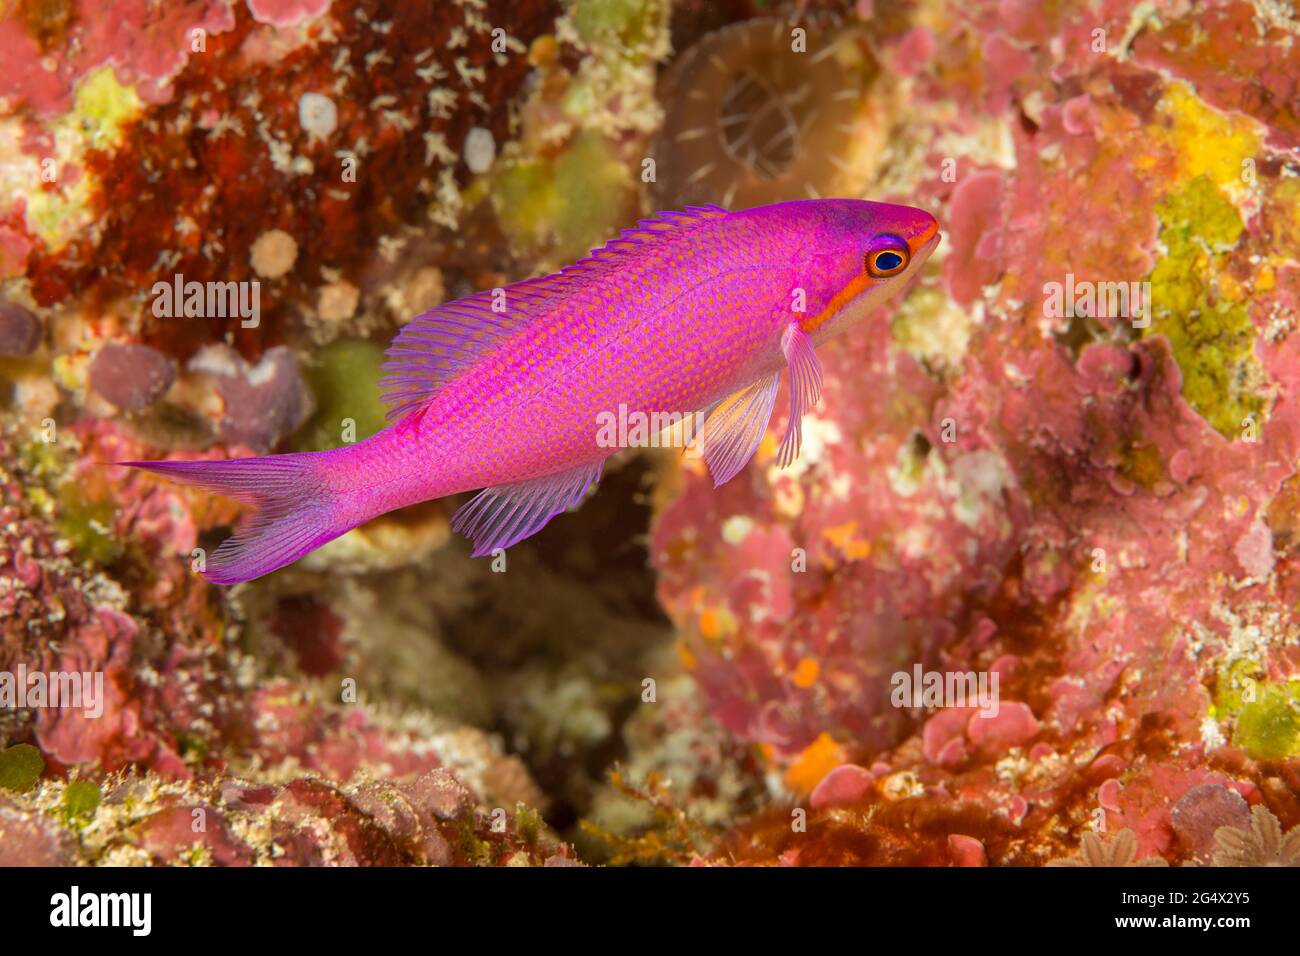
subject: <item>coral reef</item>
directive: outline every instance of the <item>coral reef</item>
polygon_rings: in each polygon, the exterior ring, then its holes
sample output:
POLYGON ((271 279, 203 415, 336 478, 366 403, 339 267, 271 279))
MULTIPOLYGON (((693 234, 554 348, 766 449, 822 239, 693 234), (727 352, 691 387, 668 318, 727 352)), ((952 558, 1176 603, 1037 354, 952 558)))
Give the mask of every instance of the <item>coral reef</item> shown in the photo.
POLYGON ((646 0, 195 0, 19 1, 0 18, 0 649, 0 864, 213 865, 1296 865, 1300 823, 1300 414, 1293 399, 1300 384, 1300 18, 1270 2, 1037 4, 1010 0, 771 4, 646 0), (218 590, 195 573, 242 516, 241 505, 110 464, 148 458, 200 459, 337 448, 385 427, 378 383, 385 345, 401 325, 442 302, 563 266, 654 208, 701 201, 743 206, 834 194, 920 205, 938 217, 945 239, 906 298, 819 351, 826 381, 792 468, 776 466, 782 411, 748 469, 716 490, 700 460, 657 449, 619 453, 580 510, 499 558, 474 562, 448 529, 451 502, 433 502, 373 520, 266 580, 218 590))
POLYGON ((922 4, 910 23, 875 34, 883 69, 901 73, 908 112, 894 125, 875 197, 926 204, 945 224, 946 248, 890 323, 869 322, 823 357, 827 382, 800 464, 780 472, 767 445, 745 475, 717 491, 692 461, 663 489, 652 543, 662 599, 678 628, 690 667, 725 727, 758 746, 785 793, 724 844, 740 861, 1033 864, 1074 854, 1083 830, 1086 857, 1209 862, 1216 826, 1240 826, 1245 807, 1300 821, 1294 700, 1296 653, 1288 494, 1295 467, 1297 254, 1291 121, 1277 94, 1280 73, 1295 74, 1294 21, 1236 3, 1210 13, 1172 7, 1145 19, 1137 5, 1113 2, 1092 13, 1069 5, 1008 16, 1008 4, 922 4), (891 701, 891 680, 914 672, 998 677, 999 710, 891 701), (1102 845, 1091 829, 1099 819, 1124 839, 1102 845), (806 832, 792 832, 790 807, 807 813, 806 832), (1226 18, 1244 27, 1226 36, 1213 25, 1226 18), (1123 283, 1125 303, 1104 302, 1123 283))
POLYGON ((449 771, 431 770, 401 785, 376 780, 342 788, 313 777, 299 777, 280 784, 258 784, 232 776, 197 782, 171 782, 154 777, 113 774, 98 785, 78 782, 47 786, 37 795, 0 794, 0 814, 6 838, 0 852, 0 866, 95 864, 99 865, 276 866, 360 865, 565 865, 573 860, 569 850, 547 832, 538 815, 522 806, 497 813, 476 808, 476 799, 449 771))

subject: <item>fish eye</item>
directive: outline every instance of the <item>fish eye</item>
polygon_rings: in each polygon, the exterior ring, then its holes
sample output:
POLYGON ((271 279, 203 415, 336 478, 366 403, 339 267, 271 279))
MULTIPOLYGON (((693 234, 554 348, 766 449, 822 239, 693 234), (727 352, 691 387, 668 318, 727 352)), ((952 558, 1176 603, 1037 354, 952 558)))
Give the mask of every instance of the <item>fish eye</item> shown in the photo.
POLYGON ((898 274, 905 269, 909 261, 909 254, 906 248, 891 247, 875 250, 867 253, 865 264, 868 272, 872 277, 883 278, 898 274))

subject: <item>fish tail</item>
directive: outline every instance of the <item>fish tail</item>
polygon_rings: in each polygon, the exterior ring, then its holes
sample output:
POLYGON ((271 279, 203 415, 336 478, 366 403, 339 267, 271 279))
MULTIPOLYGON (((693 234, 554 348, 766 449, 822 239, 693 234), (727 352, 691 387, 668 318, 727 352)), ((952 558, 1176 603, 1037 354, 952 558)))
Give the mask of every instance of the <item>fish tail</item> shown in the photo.
POLYGON ((325 477, 330 451, 211 461, 169 461, 123 462, 118 464, 146 470, 250 504, 257 510, 237 527, 236 533, 207 558, 204 573, 213 584, 230 585, 254 579, 291 563, 308 552, 345 533, 359 523, 343 496, 332 490, 325 477))

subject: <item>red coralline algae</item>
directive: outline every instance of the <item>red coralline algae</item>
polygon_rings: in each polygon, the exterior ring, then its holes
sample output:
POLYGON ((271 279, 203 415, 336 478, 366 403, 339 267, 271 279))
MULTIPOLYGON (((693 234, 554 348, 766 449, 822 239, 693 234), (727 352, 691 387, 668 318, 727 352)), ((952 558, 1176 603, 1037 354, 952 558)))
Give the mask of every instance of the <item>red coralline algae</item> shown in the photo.
POLYGON ((954 866, 969 867, 981 867, 987 865, 987 858, 983 844, 977 839, 961 834, 953 834, 948 837, 948 850, 954 866))
POLYGON ((230 503, 209 507, 150 481, 105 482, 104 460, 140 455, 141 449, 111 424, 70 429, 65 442, 77 441, 86 457, 65 479, 76 487, 78 506, 92 513, 104 502, 109 532, 133 545, 95 568, 44 523, 31 499, 49 493, 9 435, 0 445, 0 479, 4 482, 0 527, 0 669, 103 675, 102 690, 94 709, 36 707, 5 723, 5 737, 39 746, 45 766, 41 788, 28 795, 0 796, 1 860, 9 864, 97 862, 203 862, 224 865, 273 862, 283 865, 432 863, 443 864, 498 863, 518 852, 537 863, 570 851, 541 832, 539 818, 515 804, 532 786, 525 772, 480 732, 412 715, 402 722, 336 692, 332 701, 304 685, 317 660, 292 678, 249 672, 241 651, 224 636, 229 612, 190 569, 191 550, 206 527, 234 520, 230 503), (78 844, 63 827, 42 823, 42 803, 73 772, 98 784, 111 845, 78 844), (262 775, 284 768, 317 776, 266 785, 234 776, 229 767, 250 761, 262 775), (503 827, 482 808, 489 799, 508 813, 503 827), (263 819, 266 829, 245 825, 263 819))
POLYGON ((1289 32, 1279 13, 1277 22, 1264 22, 1260 9, 1248 2, 1227 2, 1206 10, 1173 12, 1159 30, 1144 30, 1133 42, 1133 57, 1137 63, 1165 69, 1194 83, 1200 95, 1217 108, 1241 112, 1258 120, 1267 128, 1270 143, 1280 149, 1293 150, 1300 146, 1300 57, 1294 43, 1294 20, 1289 32))
POLYGON ((1174 806, 1170 814, 1170 823, 1184 850, 1199 863, 1208 863, 1213 855, 1215 833, 1222 827, 1245 828, 1250 822, 1249 804, 1237 790, 1217 783, 1207 783, 1190 788, 1174 806))
POLYGON ((26 269, 28 257, 35 245, 33 237, 26 231, 24 209, 25 204, 19 201, 7 212, 0 210, 0 280, 23 275, 26 269))
POLYGON ((1272 502, 1296 471, 1300 418, 1283 397, 1300 384, 1295 322, 1293 212, 1265 230, 1256 214, 1290 193, 1279 148, 1292 136, 1286 107, 1265 108, 1242 89, 1276 83, 1240 68, 1294 57, 1276 29, 1250 26, 1246 4, 1176 15, 1125 40, 1135 6, 1111 1, 1089 13, 1058 6, 1017 18, 995 3, 964 5, 949 29, 903 34, 884 60, 908 59, 916 103, 905 137, 929 146, 925 169, 899 201, 933 201, 949 247, 893 322, 893 344, 879 318, 823 352, 827 384, 800 467, 779 473, 765 447, 745 475, 715 493, 691 464, 653 530, 661 597, 687 640, 689 664, 726 726, 758 744, 800 801, 811 761, 819 766, 805 837, 782 835, 779 813, 743 826, 729 850, 752 862, 951 862, 1029 863, 1071 855, 1096 811, 1133 840, 1131 857, 1205 861, 1211 803, 1223 787, 1296 818, 1290 782, 1300 746, 1254 740, 1250 712, 1230 683, 1241 668, 1283 685, 1297 673, 1285 646, 1294 607, 1293 525, 1272 502), (1207 189, 1215 189, 1206 222, 1226 203, 1247 225, 1228 242, 1219 302, 1198 313, 1244 320, 1255 343, 1238 365, 1264 410, 1225 435, 1220 393, 1198 391, 1205 364, 1229 353, 1183 346, 1184 305, 1163 274, 1208 268, 1168 238, 1169 204, 1207 189), (919 663, 926 672, 998 675, 998 715, 981 717, 974 701, 890 705, 889 683, 919 663), (1120 312, 1094 303, 1052 313, 1051 283, 1078 289, 1116 282, 1139 290, 1120 312), (1184 56, 1190 30, 1213 32, 1224 59, 1184 56), (923 818, 964 818, 930 830, 898 821, 904 805, 923 818), (793 679, 801 659, 817 662, 810 684, 793 679), (1196 93, 1154 64, 1196 79, 1196 93), (845 806, 872 816, 846 821, 845 806), (972 154, 952 149, 966 135, 972 154))
POLYGON ((1040 729, 1039 723, 1028 706, 1020 702, 1004 700, 1000 702, 998 713, 992 716, 977 712, 970 716, 967 726, 967 734, 972 743, 981 750, 993 756, 1001 756, 1013 747, 1021 747, 1031 741, 1040 729))
POLYGON ((809 803, 813 808, 817 808, 854 805, 867 791, 871 785, 873 777, 869 770, 850 764, 844 764, 836 768, 826 775, 809 796, 809 803))
POLYGON ((990 284, 1000 276, 1002 265, 999 246, 1002 227, 1001 215, 1002 181, 998 172, 988 171, 969 175, 961 180, 953 192, 947 226, 952 248, 944 263, 948 294, 960 304, 967 306, 979 297, 984 286, 990 284))
POLYGON ((0 866, 8 867, 23 866, 69 866, 76 858, 76 838, 69 830, 43 815, 24 812, 23 808, 3 794, 0 794, 0 830, 4 835, 4 840, 0 840, 0 866))
POLYGON ((6 70, 0 85, 0 94, 11 107, 27 107, 43 113, 52 112, 66 103, 66 88, 55 73, 37 68, 42 54, 38 39, 30 34, 24 24, 16 18, 7 16, 0 20, 0 56, 6 64, 12 64, 15 68, 6 70))
POLYGON ((345 788, 318 778, 298 777, 281 784, 255 785, 234 775, 174 785, 149 776, 112 775, 98 785, 103 795, 93 817, 98 828, 83 830, 80 844, 74 834, 45 815, 38 799, 0 795, 0 818, 7 838, 0 846, 0 866, 73 865, 85 862, 120 865, 319 866, 472 865, 563 865, 574 862, 571 850, 542 829, 533 815, 513 809, 496 817, 483 812, 474 795, 445 770, 432 770, 399 784, 376 780, 345 788))
MULTIPOLYGON (((230 5, 220 0, 196 0, 159 6, 144 0, 115 0, 107 4, 98 0, 75 0, 56 36, 29 33, 30 26, 15 18, 0 21, 0 49, 11 66, 0 80, 0 97, 8 98, 14 108, 26 108, 43 117, 68 109, 76 83, 90 72, 106 65, 112 66, 121 82, 136 85, 143 100, 162 103, 171 97, 170 82, 185 65, 191 53, 201 53, 207 37, 229 31, 235 25, 230 5), (76 51, 63 59, 55 53, 60 47, 76 51)), ((41 4, 19 4, 33 14, 41 4)))

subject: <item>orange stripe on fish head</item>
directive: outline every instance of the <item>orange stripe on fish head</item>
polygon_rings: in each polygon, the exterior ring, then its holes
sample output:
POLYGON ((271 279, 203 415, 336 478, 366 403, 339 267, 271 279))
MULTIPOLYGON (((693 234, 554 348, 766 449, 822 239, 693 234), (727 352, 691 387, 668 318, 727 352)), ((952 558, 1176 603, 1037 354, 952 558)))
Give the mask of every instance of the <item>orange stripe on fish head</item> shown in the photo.
POLYGON ((810 334, 836 315, 850 302, 876 282, 868 273, 864 272, 857 275, 842 288, 821 311, 800 323, 804 331, 810 334))
POLYGON ((873 237, 863 253, 861 270, 832 298, 822 310, 800 323, 804 331, 811 334, 837 315, 861 295, 874 288, 911 274, 913 265, 919 266, 938 242, 938 222, 927 216, 927 221, 922 228, 904 238, 891 233, 882 233, 873 237), (888 256, 894 256, 896 261, 885 261, 888 256))

